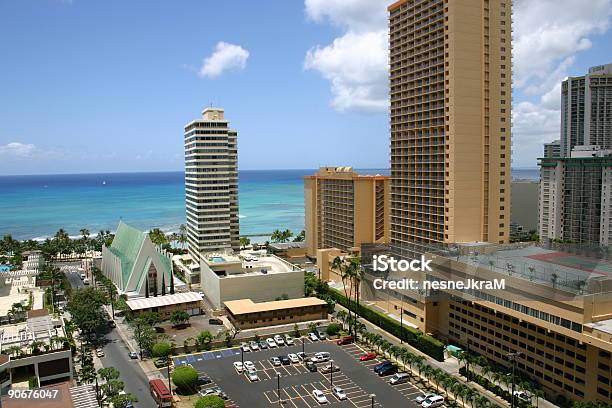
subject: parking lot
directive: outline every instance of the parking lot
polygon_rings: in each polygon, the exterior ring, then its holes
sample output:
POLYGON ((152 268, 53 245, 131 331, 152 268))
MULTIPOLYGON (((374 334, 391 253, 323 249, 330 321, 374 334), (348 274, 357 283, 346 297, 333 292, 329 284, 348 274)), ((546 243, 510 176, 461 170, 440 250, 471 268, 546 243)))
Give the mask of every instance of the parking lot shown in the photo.
POLYGON ((218 386, 227 394, 229 402, 235 403, 241 407, 260 408, 279 406, 279 394, 283 406, 294 408, 313 408, 321 405, 312 394, 314 390, 320 390, 328 400, 327 406, 344 407, 368 408, 372 406, 371 394, 375 394, 373 406, 390 408, 403 407, 417 408, 414 398, 421 392, 409 382, 393 386, 388 383, 391 376, 380 377, 373 372, 373 366, 383 360, 377 359, 365 362, 359 361, 359 357, 367 352, 358 345, 354 344, 339 346, 331 341, 320 341, 314 342, 304 339, 295 339, 295 345, 263 350, 244 352, 244 361, 252 361, 260 380, 251 382, 244 374, 238 374, 232 363, 241 360, 242 351, 238 348, 174 357, 174 365, 191 364, 201 374, 205 374, 213 380, 213 384, 205 385, 204 389, 218 386), (319 363, 317 372, 310 372, 303 363, 275 366, 270 361, 271 357, 301 352, 302 348, 310 356, 317 352, 330 352, 334 366, 340 367, 340 371, 323 374, 319 370, 329 363, 319 363), (332 386, 340 386, 344 391, 348 399, 340 401, 332 392, 332 386))

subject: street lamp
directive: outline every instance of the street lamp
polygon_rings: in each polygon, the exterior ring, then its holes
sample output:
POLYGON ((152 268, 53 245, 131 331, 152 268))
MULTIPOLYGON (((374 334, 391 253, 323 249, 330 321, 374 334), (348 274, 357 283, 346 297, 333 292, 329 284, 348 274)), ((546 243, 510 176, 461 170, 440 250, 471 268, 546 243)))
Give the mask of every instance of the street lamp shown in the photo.
POLYGON ((371 402, 371 408, 374 408, 375 399, 376 395, 374 394, 370 394, 371 402))
POLYGON ((403 308, 404 307, 400 306, 400 344, 403 344, 403 308))
POLYGON ((333 387, 333 367, 333 360, 330 360, 330 386, 333 387))
POLYGON ((170 394, 171 395, 172 395, 171 378, 170 365, 170 361, 167 361, 168 365, 167 367, 168 383, 168 387, 170 394))
POLYGON ((282 404, 280 390, 280 373, 277 372, 277 391, 279 403, 279 407, 282 404))
POLYGON ((508 358, 512 363, 512 379, 511 400, 511 408, 514 408, 515 394, 515 374, 516 362, 517 358, 521 356, 523 354, 519 352, 512 352, 514 353, 509 353, 506 355, 508 358))

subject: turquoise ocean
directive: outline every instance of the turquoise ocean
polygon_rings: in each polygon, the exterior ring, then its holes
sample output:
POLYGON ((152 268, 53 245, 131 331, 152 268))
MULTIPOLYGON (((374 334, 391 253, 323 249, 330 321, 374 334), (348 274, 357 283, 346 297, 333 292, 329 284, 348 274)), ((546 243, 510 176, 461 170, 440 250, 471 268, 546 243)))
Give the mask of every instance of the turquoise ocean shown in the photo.
MULTIPOLYGON (((52 235, 62 227, 72 236, 78 236, 80 229, 87 228, 92 235, 101 230, 113 231, 121 220, 143 230, 158 228, 168 232, 177 231, 179 225, 185 223, 184 176, 182 172, 154 173, 118 173, 61 175, 0 176, 0 237, 9 234, 18 239, 43 239, 52 235)), ((262 241, 275 229, 289 229, 298 234, 304 227, 303 177, 316 171, 311 169, 299 170, 256 170, 239 172, 240 234, 250 236, 256 241, 262 241)), ((539 176, 538 169, 513 169, 513 178, 537 180, 539 176)), ((357 170, 369 174, 389 174, 388 169, 357 170)))

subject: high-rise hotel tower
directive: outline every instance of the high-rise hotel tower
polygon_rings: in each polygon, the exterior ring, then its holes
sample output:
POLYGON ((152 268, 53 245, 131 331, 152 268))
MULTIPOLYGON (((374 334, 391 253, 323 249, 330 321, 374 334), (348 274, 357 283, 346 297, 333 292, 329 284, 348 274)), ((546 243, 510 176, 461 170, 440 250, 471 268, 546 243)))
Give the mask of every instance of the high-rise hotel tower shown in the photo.
POLYGON ((229 123, 224 117, 224 109, 210 107, 202 111, 202 118, 189 122, 185 127, 185 179, 188 246, 189 253, 198 264, 202 254, 229 249, 239 250, 238 189, 237 160, 237 132, 229 128, 229 123))
POLYGON ((395 247, 423 244, 484 241, 497 243, 508 241, 510 220, 511 88, 511 68, 512 0, 401 0, 388 7, 390 23, 391 175, 391 243, 395 247))

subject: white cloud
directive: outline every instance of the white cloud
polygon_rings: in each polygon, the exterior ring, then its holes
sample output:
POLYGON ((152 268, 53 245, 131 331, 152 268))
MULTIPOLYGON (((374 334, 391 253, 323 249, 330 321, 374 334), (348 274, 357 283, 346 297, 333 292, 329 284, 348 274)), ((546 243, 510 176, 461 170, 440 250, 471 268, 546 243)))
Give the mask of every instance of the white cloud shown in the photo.
POLYGON ((219 76, 225 71, 233 69, 244 69, 250 54, 247 50, 238 45, 227 43, 222 41, 217 43, 214 52, 208 57, 204 59, 203 64, 199 72, 200 77, 215 78, 219 76))
POLYGON ((343 29, 343 34, 326 46, 317 45, 307 51, 303 68, 317 71, 330 82, 332 95, 331 107, 339 111, 385 112, 388 107, 388 53, 387 8, 389 1, 385 0, 305 0, 305 12, 308 18, 319 23, 327 21, 343 29))
POLYGON ((36 146, 32 144, 26 144, 18 142, 12 142, 4 145, 0 145, 0 155, 4 155, 17 157, 24 158, 30 157, 36 150, 36 146))
POLYGON ((304 68, 319 71, 322 76, 331 82, 333 97, 331 104, 336 110, 343 111, 350 110, 373 111, 383 111, 387 109, 388 103, 387 78, 387 36, 385 32, 367 32, 359 34, 351 31, 341 37, 336 38, 331 45, 323 47, 317 46, 310 49, 305 56, 304 68))

